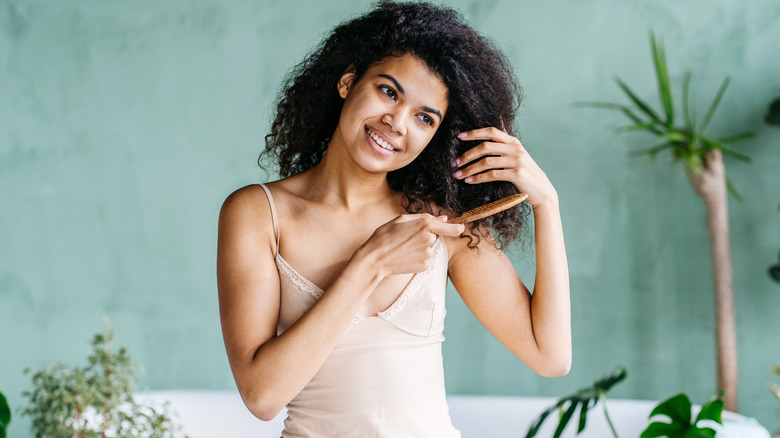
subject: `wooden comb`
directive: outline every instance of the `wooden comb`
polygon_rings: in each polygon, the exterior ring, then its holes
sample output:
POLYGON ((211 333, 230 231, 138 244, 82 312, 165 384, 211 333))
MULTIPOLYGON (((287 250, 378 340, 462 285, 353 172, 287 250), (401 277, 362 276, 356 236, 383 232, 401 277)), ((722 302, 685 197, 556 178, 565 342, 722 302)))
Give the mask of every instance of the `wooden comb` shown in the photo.
POLYGON ((506 197, 468 211, 459 217, 447 221, 447 223, 458 224, 463 224, 481 219, 505 210, 514 206, 524 201, 529 195, 522 193, 506 197))

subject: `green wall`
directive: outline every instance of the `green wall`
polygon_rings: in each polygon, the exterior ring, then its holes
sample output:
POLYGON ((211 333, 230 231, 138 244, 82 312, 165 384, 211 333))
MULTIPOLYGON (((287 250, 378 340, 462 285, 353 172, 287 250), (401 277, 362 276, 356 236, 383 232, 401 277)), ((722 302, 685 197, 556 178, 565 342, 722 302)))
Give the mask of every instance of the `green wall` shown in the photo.
MULTIPOLYGON (((14 408, 27 402, 20 393, 30 387, 24 368, 40 368, 56 362, 83 363, 91 335, 101 329, 103 315, 109 316, 120 340, 146 369, 141 385, 150 388, 233 388, 218 321, 214 265, 217 217, 222 200, 236 187, 269 179, 255 165, 281 77, 336 23, 368 8, 364 1, 205 1, 0 0, 0 340, 0 387, 14 408)), ((556 185, 561 201, 571 274, 575 359, 569 376, 553 379, 537 377, 502 347, 471 316, 455 293, 451 294, 444 349, 448 389, 452 393, 556 396, 580 388, 620 364, 627 365, 630 377, 613 391, 615 397, 661 399, 685 390, 699 404, 715 392, 712 284, 704 208, 689 186, 681 167, 664 157, 651 164, 627 155, 629 149, 656 144, 644 134, 618 135, 612 129, 625 123, 618 114, 571 107, 577 101, 624 101, 611 77, 618 75, 655 103, 647 30, 652 28, 666 43, 672 78, 678 90, 684 70, 691 69, 700 114, 726 74, 734 79, 710 128, 715 136, 756 129, 760 136, 739 146, 754 162, 727 161, 728 174, 744 196, 743 203, 730 202, 739 349, 741 410, 771 428, 780 427, 780 405, 764 386, 770 364, 780 362, 780 288, 765 273, 780 248, 780 217, 774 212, 780 198, 780 130, 761 121, 772 98, 780 95, 780 3, 775 0, 564 1, 458 0, 450 3, 503 48, 514 65, 527 95, 518 124, 523 142, 556 185)), ((533 282, 533 258, 516 247, 511 256, 527 282, 533 282)), ((27 437, 29 422, 16 415, 10 434, 27 437)))

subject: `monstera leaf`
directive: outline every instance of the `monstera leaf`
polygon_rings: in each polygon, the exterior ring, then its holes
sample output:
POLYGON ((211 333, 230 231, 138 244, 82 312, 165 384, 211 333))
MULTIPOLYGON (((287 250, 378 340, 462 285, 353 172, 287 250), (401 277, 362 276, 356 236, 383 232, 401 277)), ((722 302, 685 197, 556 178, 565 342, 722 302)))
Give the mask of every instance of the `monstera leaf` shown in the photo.
POLYGON ((698 427, 700 420, 711 420, 722 425, 721 415, 723 408, 723 397, 715 397, 709 400, 701 409, 695 420, 692 422, 691 402, 687 394, 681 393, 660 403, 650 414, 650 418, 660 415, 667 416, 671 422, 662 422, 658 421, 651 423, 645 431, 641 434, 639 438, 654 438, 658 437, 679 438, 715 438, 716 431, 708 427, 698 427))

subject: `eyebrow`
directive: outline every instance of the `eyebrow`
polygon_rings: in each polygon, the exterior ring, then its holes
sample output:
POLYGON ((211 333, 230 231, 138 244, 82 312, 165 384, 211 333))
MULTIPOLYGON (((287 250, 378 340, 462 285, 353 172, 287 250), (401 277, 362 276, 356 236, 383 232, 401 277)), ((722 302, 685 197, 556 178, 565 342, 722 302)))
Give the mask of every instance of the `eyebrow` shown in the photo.
MULTIPOLYGON (((398 90, 400 94, 404 95, 405 91, 401 84, 392 76, 388 74, 380 73, 378 76, 385 78, 391 81, 398 90)), ((424 111, 429 112, 434 114, 442 121, 442 116, 439 110, 428 106, 421 107, 424 111)))

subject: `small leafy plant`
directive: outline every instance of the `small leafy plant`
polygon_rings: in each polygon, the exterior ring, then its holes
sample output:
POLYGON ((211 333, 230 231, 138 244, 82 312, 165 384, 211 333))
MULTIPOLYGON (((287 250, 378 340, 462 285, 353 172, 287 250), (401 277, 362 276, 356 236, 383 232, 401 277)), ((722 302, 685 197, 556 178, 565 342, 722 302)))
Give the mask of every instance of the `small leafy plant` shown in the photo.
POLYGON ((178 429, 171 419, 167 405, 157 407, 138 403, 133 399, 132 392, 137 386, 133 363, 126 349, 122 346, 115 350, 113 333, 107 323, 103 333, 95 335, 91 343, 93 351, 88 358, 88 365, 82 367, 68 366, 59 363, 33 373, 28 368, 25 373, 32 373, 33 390, 23 394, 31 400, 21 414, 32 418, 32 431, 36 437, 57 438, 127 437, 169 438, 178 436, 178 429))
POLYGON ((607 411, 606 396, 609 390, 617 383, 625 379, 628 371, 623 367, 617 367, 610 375, 598 380, 590 387, 581 389, 575 393, 560 399, 554 405, 543 412, 540 416, 530 427, 525 438, 532 438, 538 433, 543 423, 554 410, 559 410, 559 423, 552 438, 559 438, 579 407, 580 411, 578 423, 577 436, 585 429, 588 411, 597 405, 599 401, 604 402, 604 411, 606 418, 614 437, 618 436, 607 411))
MULTIPOLYGON (((764 121, 768 124, 780 127, 780 96, 771 103, 764 121)), ((778 263, 770 266, 768 272, 771 278, 775 281, 780 284, 780 253, 778 256, 778 263)), ((778 214, 780 214, 780 205, 778 205, 778 214)))
POLYGON ((7 401, 4 395, 0 391, 0 438, 6 438, 7 430, 9 424, 11 420, 11 411, 7 401))
POLYGON ((766 123, 772 125, 780 126, 780 97, 776 97, 770 105, 765 120, 766 123))
MULTIPOLYGON (((775 397, 780 401, 780 386, 779 386, 773 382, 767 382, 768 387, 775 397)), ((780 363, 773 365, 769 370, 780 378, 780 363)), ((780 436, 780 428, 773 433, 773 436, 780 436)))
POLYGON ((724 405, 722 396, 712 398, 702 407, 695 420, 692 421, 691 401, 686 394, 681 393, 666 400, 657 405, 650 414, 650 418, 659 415, 667 416, 671 422, 663 422, 657 421, 650 424, 640 436, 640 438, 654 438, 658 437, 679 438, 714 438, 717 431, 698 423, 703 420, 710 420, 722 425, 721 415, 724 405))

